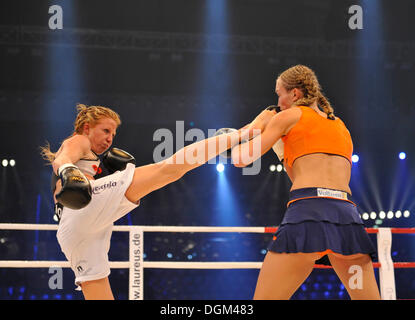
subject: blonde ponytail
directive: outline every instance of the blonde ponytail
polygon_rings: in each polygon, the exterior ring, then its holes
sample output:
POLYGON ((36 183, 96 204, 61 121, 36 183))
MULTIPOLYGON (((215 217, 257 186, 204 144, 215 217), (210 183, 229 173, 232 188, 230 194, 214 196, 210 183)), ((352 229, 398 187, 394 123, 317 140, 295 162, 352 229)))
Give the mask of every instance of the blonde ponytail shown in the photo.
POLYGON ((49 142, 46 142, 46 145, 41 147, 40 148, 40 153, 43 159, 50 165, 51 165, 55 158, 55 153, 51 151, 49 142))

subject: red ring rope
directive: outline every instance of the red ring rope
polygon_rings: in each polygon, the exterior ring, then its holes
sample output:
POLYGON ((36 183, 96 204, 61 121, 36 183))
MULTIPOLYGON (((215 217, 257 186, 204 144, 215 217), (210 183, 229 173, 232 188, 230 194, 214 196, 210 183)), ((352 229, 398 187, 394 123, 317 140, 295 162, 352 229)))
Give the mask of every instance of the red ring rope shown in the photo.
MULTIPOLYGON (((392 233, 403 234, 414 234, 415 232, 415 228, 390 228, 390 229, 392 233)), ((265 227, 265 233, 274 233, 277 231, 278 227, 265 227)), ((376 228, 365 228, 367 232, 373 234, 378 233, 379 230, 376 228)))
MULTIPOLYGON (((395 269, 396 268, 415 268, 415 262, 395 262, 397 263, 393 263, 395 269)), ((331 269, 332 267, 333 266, 315 264, 314 267, 320 269, 331 269)), ((374 262, 373 265, 374 268, 379 268, 381 264, 378 262, 374 262)))

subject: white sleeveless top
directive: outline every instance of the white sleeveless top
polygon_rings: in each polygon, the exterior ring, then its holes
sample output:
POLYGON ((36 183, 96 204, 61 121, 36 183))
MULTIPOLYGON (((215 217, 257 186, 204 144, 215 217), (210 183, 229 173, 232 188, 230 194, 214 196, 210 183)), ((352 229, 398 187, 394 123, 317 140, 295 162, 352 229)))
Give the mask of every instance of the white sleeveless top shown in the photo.
MULTIPOLYGON (((100 164, 100 160, 98 156, 94 153, 96 157, 96 159, 80 159, 78 162, 74 163, 83 173, 92 176, 92 177, 96 175, 100 164)), ((52 194, 54 194, 56 190, 56 184, 59 179, 59 178, 52 170, 51 183, 51 188, 52 194)))
POLYGON ((96 175, 100 164, 100 160, 98 156, 96 154, 96 159, 80 159, 78 162, 74 163, 83 173, 92 176, 96 175))

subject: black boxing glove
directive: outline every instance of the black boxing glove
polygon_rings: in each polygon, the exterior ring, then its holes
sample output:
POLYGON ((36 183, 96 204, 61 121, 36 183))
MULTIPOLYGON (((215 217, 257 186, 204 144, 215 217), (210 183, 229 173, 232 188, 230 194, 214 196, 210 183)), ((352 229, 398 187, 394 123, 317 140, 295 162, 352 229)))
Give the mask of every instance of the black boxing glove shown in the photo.
POLYGON ((272 106, 269 106, 265 109, 268 110, 273 111, 273 110, 277 112, 279 111, 277 110, 279 107, 275 105, 270 105, 272 106))
POLYGON ((109 172, 111 174, 117 171, 121 171, 125 169, 128 163, 136 164, 136 160, 135 159, 132 155, 125 151, 114 147, 109 150, 104 154, 103 159, 103 163, 105 167, 109 172))
POLYGON ((56 194, 56 200, 65 207, 72 209, 77 210, 81 209, 88 205, 91 200, 92 189, 89 181, 84 174, 80 171, 78 167, 72 164, 63 164, 58 170, 58 175, 61 180, 62 188, 59 193, 56 194))

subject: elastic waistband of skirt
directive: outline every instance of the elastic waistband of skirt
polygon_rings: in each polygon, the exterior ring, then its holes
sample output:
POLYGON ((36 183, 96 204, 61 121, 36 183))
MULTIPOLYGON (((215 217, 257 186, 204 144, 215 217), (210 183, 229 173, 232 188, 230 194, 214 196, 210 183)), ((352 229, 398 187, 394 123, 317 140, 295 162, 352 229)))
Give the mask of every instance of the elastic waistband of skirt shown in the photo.
POLYGON ((290 191, 289 198, 287 205, 287 207, 294 202, 299 200, 315 198, 324 198, 340 200, 346 201, 351 203, 356 206, 355 202, 350 194, 344 191, 332 189, 315 187, 310 188, 305 188, 297 189, 290 191))

